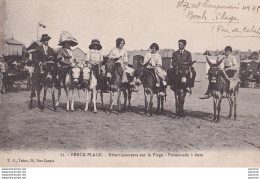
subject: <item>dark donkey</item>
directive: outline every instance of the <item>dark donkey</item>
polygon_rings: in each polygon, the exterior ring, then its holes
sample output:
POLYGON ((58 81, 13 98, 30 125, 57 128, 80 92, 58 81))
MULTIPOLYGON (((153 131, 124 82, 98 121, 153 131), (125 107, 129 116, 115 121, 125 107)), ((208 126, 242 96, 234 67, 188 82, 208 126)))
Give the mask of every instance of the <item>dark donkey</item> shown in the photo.
POLYGON ((226 92, 226 98, 228 99, 230 108, 228 118, 231 118, 232 116, 232 112, 234 106, 234 120, 236 120, 237 116, 236 112, 237 100, 237 96, 239 89, 239 83, 236 84, 234 88, 230 90, 229 87, 229 86, 222 75, 224 73, 220 73, 220 70, 219 65, 222 63, 223 59, 219 61, 217 58, 217 63, 214 64, 209 61, 208 57, 206 57, 208 63, 210 67, 210 68, 208 72, 209 78, 209 83, 211 84, 211 88, 213 96, 214 106, 214 114, 212 122, 219 122, 221 108, 221 104, 223 96, 223 93, 226 92))
MULTIPOLYGON (((122 83, 123 69, 120 63, 116 63, 121 57, 113 59, 108 59, 108 60, 105 66, 106 66, 106 71, 107 75, 105 75, 111 79, 109 79, 110 91, 110 108, 108 112, 109 114, 112 110, 113 106, 114 99, 113 101, 114 93, 115 92, 117 92, 117 99, 118 109, 117 111, 119 115, 121 112, 121 92, 123 92, 124 96, 124 104, 123 108, 125 111, 126 107, 127 100, 128 98, 129 106, 129 110, 131 110, 131 92, 132 94, 130 83, 128 82, 126 83, 122 83)), ((129 81, 131 81, 132 80, 128 78, 129 81)))
POLYGON ((175 99, 176 115, 180 117, 181 117, 185 116, 184 109, 184 104, 186 95, 188 91, 187 92, 188 85, 189 87, 189 82, 191 74, 190 69, 192 66, 196 61, 192 61, 194 62, 186 62, 179 66, 178 68, 174 69, 169 69, 167 73, 167 77, 169 80, 168 84, 171 85, 171 89, 173 90, 175 95, 175 99))
POLYGON ((53 57, 50 57, 48 61, 43 64, 44 63, 40 63, 40 74, 36 80, 35 84, 32 89, 31 94, 31 98, 30 102, 29 107, 32 108, 34 94, 36 89, 38 101, 38 105, 41 110, 43 110, 46 101, 46 97, 47 89, 50 88, 51 88, 52 98, 54 111, 57 111, 55 96, 57 88, 57 77, 56 79, 57 71, 57 65, 52 61, 53 57), (41 105, 40 94, 43 88, 44 90, 43 102, 41 105))
POLYGON ((156 94, 157 96, 157 113, 163 112, 164 111, 163 102, 166 97, 164 95, 160 95, 160 94, 162 91, 165 95, 166 89, 166 87, 163 87, 162 81, 159 88, 157 87, 156 86, 156 79, 154 69, 148 69, 147 66, 149 64, 150 60, 145 64, 139 64, 139 66, 137 70, 135 72, 135 76, 136 76, 140 79, 144 89, 145 103, 145 111, 144 115, 146 115, 149 111, 149 115, 152 116, 153 99, 153 95, 156 94), (148 105, 148 95, 150 95, 149 106, 148 105))

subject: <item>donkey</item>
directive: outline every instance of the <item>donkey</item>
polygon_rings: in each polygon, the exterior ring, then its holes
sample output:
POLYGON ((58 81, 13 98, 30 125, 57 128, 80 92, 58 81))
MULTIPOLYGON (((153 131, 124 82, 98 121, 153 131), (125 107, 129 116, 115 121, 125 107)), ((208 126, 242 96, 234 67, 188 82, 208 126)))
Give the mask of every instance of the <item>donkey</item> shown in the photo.
POLYGON ((113 108, 114 100, 113 101, 114 93, 115 92, 117 92, 117 103, 118 107, 117 112, 119 115, 121 112, 121 99, 122 86, 122 82, 123 70, 120 63, 116 63, 116 61, 120 59, 121 57, 114 59, 108 59, 107 63, 105 65, 106 69, 107 77, 111 79, 109 80, 110 90, 110 108, 107 112, 107 113, 111 113, 113 108))
POLYGON ((45 106, 47 90, 49 88, 51 88, 52 99, 54 111, 56 112, 57 110, 57 99, 55 95, 57 94, 57 90, 59 90, 59 88, 57 78, 57 65, 52 61, 47 61, 45 67, 44 65, 46 77, 45 78, 43 87, 44 91, 43 102, 42 106, 42 110, 44 110, 45 106))
POLYGON ((220 72, 220 70, 219 65, 222 63, 223 59, 219 61, 217 58, 217 62, 214 64, 209 61, 208 57, 206 57, 207 61, 208 65, 209 63, 210 68, 208 72, 209 80, 210 85, 211 83, 211 88, 213 96, 214 110, 214 114, 212 122, 214 121, 215 123, 219 122, 220 116, 222 97, 223 99, 223 93, 226 92, 226 97, 229 102, 230 109, 229 110, 229 114, 228 118, 231 118, 232 116, 232 111, 234 107, 234 120, 236 120, 237 116, 236 110, 237 102, 237 97, 239 89, 239 83, 238 83, 231 89, 229 89, 229 86, 220 72))
POLYGON ((44 110, 44 106, 46 101, 46 97, 47 89, 50 88, 52 89, 52 95, 53 105, 54 111, 57 111, 57 103, 55 99, 55 92, 58 88, 56 84, 57 84, 57 80, 56 75, 57 68, 56 64, 52 61, 53 57, 50 57, 48 61, 44 63, 40 63, 39 66, 39 70, 37 74, 34 73, 33 75, 35 75, 33 83, 35 84, 32 86, 31 93, 31 98, 29 106, 29 108, 32 108, 33 100, 34 95, 35 97, 35 90, 37 95, 38 101, 38 107, 42 110, 44 110), (41 103, 40 95, 43 88, 44 90, 43 103, 41 103))
POLYGON ((73 67, 67 67, 69 66, 64 67, 67 69, 62 69, 66 71, 60 72, 59 77, 59 84, 60 88, 58 90, 58 100, 56 104, 57 107, 59 104, 60 97, 61 93, 61 88, 63 87, 66 93, 67 101, 67 106, 66 110, 69 111, 74 111, 74 103, 75 93, 78 87, 81 70, 80 66, 78 64, 73 67))
POLYGON ((148 69, 146 68, 150 61, 150 60, 145 64, 140 64, 138 68, 135 73, 136 76, 140 79, 144 89, 145 105, 145 111, 144 115, 148 115, 147 114, 149 111, 149 115, 152 116, 153 99, 153 95, 156 94, 157 96, 157 113, 163 112, 164 111, 163 102, 166 97, 160 94, 161 92, 165 93, 166 91, 166 87, 162 87, 162 81, 159 88, 157 87, 156 86, 156 77, 154 72, 152 70, 154 69, 148 69), (148 103, 148 96, 150 95, 149 102, 149 106, 148 103))
MULTIPOLYGON (((86 93, 86 100, 85 111, 88 112, 89 100, 89 92, 93 92, 91 94, 91 102, 93 98, 94 109, 93 113, 97 113, 96 101, 97 97, 97 88, 102 88, 100 86, 99 84, 99 87, 97 87, 98 83, 101 83, 101 80, 100 73, 102 73, 100 68, 99 65, 95 64, 97 65, 93 65, 91 68, 87 66, 84 66, 82 70, 82 74, 83 80, 81 84, 81 89, 83 89, 86 93)), ((100 95, 101 99, 102 107, 104 110, 103 93, 103 89, 100 89, 100 95)))
POLYGON ((171 89, 174 91, 175 97, 175 103, 176 111, 176 115, 180 117, 184 117, 185 116, 184 109, 184 105, 187 92, 190 92, 191 94, 191 88, 190 91, 187 90, 189 81, 190 79, 190 67, 197 61, 192 61, 194 62, 186 62, 181 65, 176 69, 174 69, 170 68, 167 73, 167 77, 169 80, 169 82, 167 82, 171 85, 171 89))
POLYGON ((107 63, 105 65, 106 71, 106 75, 109 79, 110 91, 110 108, 108 111, 109 114, 112 110, 114 101, 113 96, 114 98, 114 92, 117 92, 117 103, 118 105, 117 114, 120 114, 122 109, 121 104, 121 93, 123 92, 124 97, 124 101, 123 110, 126 110, 126 104, 128 99, 129 109, 130 112, 131 110, 131 96, 132 92, 130 82, 131 80, 132 82, 133 78, 128 76, 128 82, 124 83, 122 83, 123 71, 123 69, 120 63, 116 63, 121 57, 113 59, 108 59, 107 63))

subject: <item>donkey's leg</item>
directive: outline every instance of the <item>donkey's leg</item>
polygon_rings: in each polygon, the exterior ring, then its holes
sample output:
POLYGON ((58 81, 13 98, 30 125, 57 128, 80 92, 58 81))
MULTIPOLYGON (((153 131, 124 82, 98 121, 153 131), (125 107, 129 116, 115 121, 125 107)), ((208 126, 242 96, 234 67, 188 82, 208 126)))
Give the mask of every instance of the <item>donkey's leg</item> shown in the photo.
POLYGON ((43 110, 45 106, 44 107, 46 100, 46 98, 47 90, 49 88, 45 87, 44 87, 44 93, 43 97, 42 110, 43 110))
POLYGON ((152 112, 153 102, 153 93, 151 90, 150 97, 149 108, 150 116, 152 116, 152 112))
POLYGON ((122 89, 124 90, 122 91, 124 96, 124 100, 123 111, 127 110, 126 109, 127 97, 127 93, 126 89, 122 89))
POLYGON ((118 114, 122 113, 121 112, 121 89, 118 89, 118 96, 117 100, 118 108, 118 114))
POLYGON ((35 91, 33 87, 32 87, 30 99, 29 108, 32 108, 33 100, 34 95, 35 97, 35 91))
POLYGON ((176 113, 177 117, 179 114, 179 102, 178 91, 175 91, 174 93, 175 97, 175 101, 176 113))
POLYGON ((114 101, 113 100, 114 94, 111 90, 110 93, 110 107, 108 113, 112 112, 113 106, 114 101))
POLYGON ((86 101, 85 108, 85 112, 88 112, 89 98, 89 92, 90 91, 86 90, 86 101))
POLYGON ((147 94, 144 90, 144 92, 145 102, 144 100, 145 104, 145 111, 144 115, 146 115, 148 111, 148 103, 147 98, 147 94))
POLYGON ((93 97, 94 111, 92 112, 97 113, 96 101, 97 97, 97 92, 96 88, 93 88, 92 91, 93 97))
POLYGON ((230 106, 229 110, 229 114, 228 118, 230 119, 232 116, 233 105, 233 101, 232 96, 228 96, 227 94, 227 98, 229 103, 229 108, 230 106))
POLYGON ((131 101, 131 97, 132 93, 131 89, 128 89, 128 103, 129 109, 127 110, 132 111, 131 101))
POLYGON ((90 102, 89 105, 91 106, 93 102, 93 92, 89 93, 91 94, 90 98, 90 102))
POLYGON ((56 102, 55 94, 56 92, 56 88, 54 87, 53 86, 51 90, 52 98, 53 108, 55 112, 57 111, 56 102))
POLYGON ((55 91, 55 95, 57 91, 57 100, 55 106, 58 107, 59 105, 61 93, 61 88, 59 88, 55 90, 56 92, 55 91))
POLYGON ((37 93, 38 103, 38 107, 41 108, 42 107, 41 102, 40 96, 41 92, 41 89, 43 88, 39 88, 38 90, 37 88, 37 93))
POLYGON ((234 95, 233 93, 234 97, 234 120, 238 119, 237 118, 237 109, 236 111, 237 105, 237 97, 238 91, 234 90, 234 95))
POLYGON ((219 122, 220 118, 221 104, 222 100, 222 96, 220 93, 219 97, 217 109, 218 109, 217 120, 215 120, 215 122, 219 122))
POLYGON ((75 94, 75 90, 77 89, 72 89, 71 92, 71 111, 74 112, 74 106, 75 94))
POLYGON ((164 112, 164 97, 160 97, 161 103, 161 112, 164 112))
POLYGON ((104 110, 106 108, 104 107, 103 94, 101 90, 100 95, 102 106, 102 110, 104 110))
POLYGON ((180 102, 179 107, 180 116, 182 116, 182 118, 185 114, 184 113, 184 106, 186 94, 186 91, 185 90, 181 90, 180 92, 180 96, 179 101, 180 102))
POLYGON ((214 121, 215 123, 216 118, 217 104, 217 100, 219 100, 215 97, 217 96, 213 96, 213 110, 214 112, 212 122, 214 121))
POLYGON ((161 100, 160 102, 160 97, 161 96, 157 95, 157 113, 160 113, 160 104, 161 100))
POLYGON ((67 106, 66 110, 69 111, 70 109, 70 92, 68 88, 65 89, 67 100, 67 106))

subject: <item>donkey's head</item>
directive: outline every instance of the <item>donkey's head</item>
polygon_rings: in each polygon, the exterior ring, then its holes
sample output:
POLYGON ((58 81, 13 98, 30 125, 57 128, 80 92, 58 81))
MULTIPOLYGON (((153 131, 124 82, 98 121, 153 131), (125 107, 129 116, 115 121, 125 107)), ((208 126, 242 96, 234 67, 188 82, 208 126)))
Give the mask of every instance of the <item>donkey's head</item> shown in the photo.
POLYGON ((57 73, 57 66, 54 62, 53 59, 54 59, 51 55, 51 58, 50 56, 47 62, 42 64, 42 69, 46 77, 45 80, 45 82, 50 82, 54 79, 52 78, 55 77, 57 73))
POLYGON ((179 66, 177 71, 175 72, 178 74, 176 74, 180 80, 181 81, 179 81, 182 86, 186 86, 188 84, 188 80, 190 77, 190 67, 197 61, 192 61, 194 62, 186 62, 184 63, 180 66, 179 66))
POLYGON ((208 71, 209 81, 212 83, 216 83, 217 77, 219 75, 219 71, 220 71, 219 65, 222 63, 223 59, 222 58, 219 62, 219 57, 217 58, 217 62, 215 63, 211 63, 209 59, 208 60, 208 56, 207 58, 206 56, 207 62, 208 63, 210 67, 208 71))
POLYGON ((105 65, 105 69, 107 73, 106 76, 109 78, 113 77, 112 76, 112 74, 115 69, 115 61, 112 59, 108 59, 107 63, 105 65))
POLYGON ((81 68, 77 65, 75 65, 71 70, 72 81, 73 85, 78 85, 81 71, 81 68))

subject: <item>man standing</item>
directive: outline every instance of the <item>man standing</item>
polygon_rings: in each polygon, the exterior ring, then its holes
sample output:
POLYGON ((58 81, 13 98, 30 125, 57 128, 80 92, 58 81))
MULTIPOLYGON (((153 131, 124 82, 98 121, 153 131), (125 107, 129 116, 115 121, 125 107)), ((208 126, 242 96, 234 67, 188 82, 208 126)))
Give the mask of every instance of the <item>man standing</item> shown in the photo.
MULTIPOLYGON (((181 39, 181 40, 178 41, 179 50, 174 52, 172 56, 172 65, 174 70, 175 70, 186 62, 192 62, 192 60, 191 53, 189 51, 185 50, 186 44, 186 40, 181 39)), ((188 87, 194 87, 194 83, 196 75, 195 69, 192 67, 190 67, 190 70, 192 74, 192 76, 189 80, 188 78, 188 87)))
POLYGON ((42 45, 36 49, 36 54, 34 60, 33 58, 34 65, 33 82, 32 87, 32 91, 31 98, 35 96, 35 89, 37 89, 38 85, 42 85, 40 83, 43 73, 43 66, 45 63, 45 62, 49 60, 49 58, 54 56, 54 52, 52 48, 48 46, 48 43, 51 38, 47 34, 43 34, 41 39, 40 42, 42 42, 42 45))

